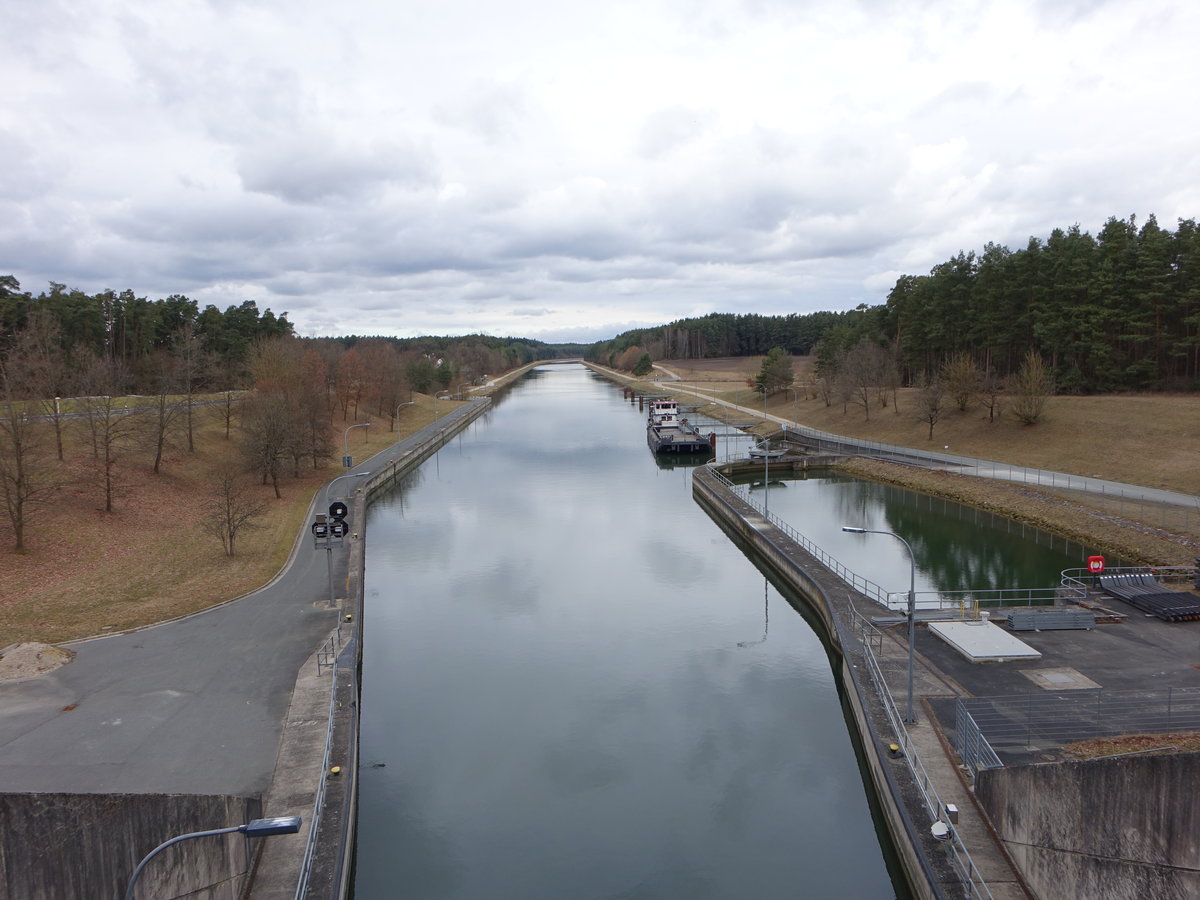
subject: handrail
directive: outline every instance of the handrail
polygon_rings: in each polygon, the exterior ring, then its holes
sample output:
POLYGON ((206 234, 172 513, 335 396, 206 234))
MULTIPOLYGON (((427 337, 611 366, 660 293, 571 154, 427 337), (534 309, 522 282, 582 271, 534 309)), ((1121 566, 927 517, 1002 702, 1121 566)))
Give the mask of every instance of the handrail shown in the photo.
MULTIPOLYGON (((1031 588, 990 588, 955 591, 933 590, 915 592, 915 606, 917 610, 937 610, 958 609, 961 615, 977 612, 981 603, 993 603, 1007 605, 1032 605, 1037 602, 1052 602, 1066 592, 1079 601, 1087 597, 1086 587, 1070 584, 1064 579, 1059 586, 1031 588)), ((735 484, 713 466, 708 466, 708 472, 721 484, 762 515, 767 520, 829 569, 861 593, 890 610, 907 610, 908 592, 887 591, 876 583, 852 571, 773 513, 769 512, 745 486, 735 484)))
POLYGON ((304 855, 293 900, 301 900, 307 892, 319 834, 331 759, 335 721, 337 690, 337 681, 336 666, 332 667, 327 729, 321 774, 314 802, 304 855))
MULTIPOLYGON (((942 800, 924 766, 892 696, 872 645, 882 646, 883 634, 851 605, 851 627, 859 637, 866 663, 903 757, 920 792, 927 811, 933 820, 949 823, 948 807, 942 800)), ((951 857, 956 869, 965 882, 973 898, 994 898, 956 828, 950 827, 948 844, 951 850, 951 857)))

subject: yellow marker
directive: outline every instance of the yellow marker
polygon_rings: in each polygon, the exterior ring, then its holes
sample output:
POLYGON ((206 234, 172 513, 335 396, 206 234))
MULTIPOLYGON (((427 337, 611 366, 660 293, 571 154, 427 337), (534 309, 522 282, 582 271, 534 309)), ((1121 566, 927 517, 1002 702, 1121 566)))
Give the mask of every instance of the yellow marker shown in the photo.
POLYGON ((335 776, 340 775, 341 767, 335 765, 330 768, 330 774, 335 776))

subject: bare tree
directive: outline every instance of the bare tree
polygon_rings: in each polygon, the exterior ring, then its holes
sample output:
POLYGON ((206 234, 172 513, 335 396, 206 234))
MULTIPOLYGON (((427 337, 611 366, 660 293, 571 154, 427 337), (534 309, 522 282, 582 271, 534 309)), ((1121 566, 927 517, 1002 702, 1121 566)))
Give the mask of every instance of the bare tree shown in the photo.
POLYGON ((338 403, 341 408, 343 421, 348 421, 350 416, 350 407, 353 406, 353 420, 357 422, 359 406, 365 388, 366 372, 360 355, 355 348, 350 348, 339 360, 336 367, 336 386, 338 403))
MULTIPOLYGON (((174 332, 172 343, 172 352, 176 361, 175 375, 184 397, 184 412, 188 452, 195 452, 194 437, 194 391, 207 381, 212 371, 213 365, 212 355, 204 351, 201 338, 193 321, 189 320, 174 332)), ((226 438, 229 437, 228 420, 226 438)))
POLYGON ((916 406, 920 419, 929 425, 929 440, 933 439, 934 427, 940 419, 945 409, 945 399, 946 391, 945 386, 939 377, 926 374, 916 396, 916 406))
POLYGON ((153 473, 159 474, 165 450, 172 442, 181 424, 185 426, 190 450, 192 446, 190 418, 191 406, 178 403, 174 398, 174 390, 178 386, 179 369, 175 360, 163 351, 159 351, 151 362, 155 392, 154 405, 145 422, 147 438, 154 451, 153 473))
POLYGON ((227 465, 215 477, 210 495, 203 505, 204 517, 201 524, 202 529, 220 540, 227 556, 235 556, 236 540, 242 532, 256 527, 253 520, 259 517, 266 509, 266 504, 258 500, 250 487, 237 473, 231 465, 227 465))
POLYGON ((1053 375, 1040 355, 1031 349, 1026 354, 1017 372, 1013 375, 1009 385, 1009 392, 1012 398, 1010 408, 1022 424, 1031 425, 1038 422, 1044 410, 1047 399, 1054 391, 1053 375))
POLYGON ((886 373, 889 363, 888 353, 875 342, 865 337, 857 342, 847 353, 842 365, 842 372, 848 389, 848 399, 864 409, 865 418, 869 420, 869 413, 873 395, 878 396, 881 390, 884 400, 882 405, 886 405, 886 390, 887 378, 886 373))
POLYGON ((98 461, 100 477, 104 487, 105 512, 112 512, 115 489, 115 466, 122 451, 134 443, 140 425, 138 411, 128 409, 128 401, 120 397, 124 389, 124 375, 120 365, 112 361, 95 356, 88 367, 87 382, 89 389, 100 393, 82 398, 82 410, 92 438, 94 458, 98 461))
POLYGON ((42 434, 28 403, 14 401, 6 372, 0 368, 0 475, 0 494, 3 498, 6 513, 14 535, 14 550, 19 553, 26 549, 25 534, 32 508, 47 498, 56 486, 56 480, 49 466, 42 440, 42 434))
POLYGON ((64 459, 63 435, 67 419, 60 398, 63 393, 72 387, 73 380, 68 362, 61 349, 61 332, 56 320, 44 310, 35 310, 30 314, 26 328, 18 334, 15 344, 8 354, 9 363, 7 368, 12 395, 40 404, 43 414, 52 424, 55 435, 57 457, 60 461, 64 459))
POLYGON ((250 469, 260 472, 263 484, 271 483, 277 499, 282 497, 279 485, 280 468, 283 460, 289 456, 294 445, 296 426, 294 411, 283 395, 276 392, 257 393, 245 402, 241 426, 243 451, 250 469))
POLYGON ((959 352, 944 361, 941 368, 941 378, 945 385, 946 390, 954 400, 959 411, 966 411, 980 393, 983 376, 978 365, 968 353, 959 352))
POLYGON ((995 421, 995 417, 1000 413, 1004 386, 1003 380, 997 376, 995 372, 989 368, 984 374, 980 386, 980 395, 981 404, 988 410, 990 423, 995 421))

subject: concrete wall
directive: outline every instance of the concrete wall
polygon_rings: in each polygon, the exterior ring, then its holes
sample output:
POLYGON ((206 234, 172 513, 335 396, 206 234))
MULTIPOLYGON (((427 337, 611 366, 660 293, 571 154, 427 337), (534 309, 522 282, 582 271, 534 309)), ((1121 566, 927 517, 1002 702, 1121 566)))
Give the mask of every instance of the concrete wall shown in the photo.
MULTIPOLYGON (((0 794, 0 897, 16 900, 74 900, 123 897, 137 862, 161 843, 177 835, 243 824, 260 815, 261 803, 257 797, 136 794, 78 794, 34 793, 26 794, 0 794)), ((238 833, 185 841, 163 851, 143 870, 136 897, 163 900, 186 897, 192 900, 238 900, 252 861, 252 841, 238 833)))
POLYGON ((1154 756, 1132 756, 1084 761, 1010 767, 982 771, 977 778, 976 795, 1033 890, 1042 898, 1086 897, 1092 900, 1143 898, 1169 900, 1200 897, 1200 806, 1196 799, 1196 785, 1200 783, 1200 752, 1154 756))

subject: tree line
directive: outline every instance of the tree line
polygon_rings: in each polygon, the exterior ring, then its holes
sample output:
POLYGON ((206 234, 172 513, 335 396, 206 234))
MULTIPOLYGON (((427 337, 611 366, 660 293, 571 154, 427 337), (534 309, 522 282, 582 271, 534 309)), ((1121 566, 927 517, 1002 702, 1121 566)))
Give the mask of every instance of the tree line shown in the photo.
POLYGON ((247 300, 222 311, 210 304, 202 309, 196 301, 179 294, 156 300, 138 296, 131 290, 88 293, 51 282, 49 290, 35 295, 23 290, 12 275, 0 275, 0 354, 7 358, 17 347, 26 350, 34 344, 42 358, 53 363, 54 381, 43 386, 51 396, 73 394, 92 368, 102 364, 115 370, 126 390, 141 393, 158 378, 165 358, 189 355, 210 361, 204 380, 216 390, 244 388, 245 361, 253 342, 294 333, 285 313, 277 316, 269 309, 260 311, 255 301, 247 300))
POLYGON ((172 451, 195 453, 197 429, 216 418, 228 442, 213 482, 207 517, 228 554, 234 553, 236 533, 250 526, 260 507, 248 485, 255 480, 281 499, 283 484, 307 468, 323 468, 339 451, 337 436, 346 425, 365 421, 395 429, 397 416, 415 392, 460 394, 467 385, 537 359, 538 347, 520 341, 472 336, 457 339, 297 338, 290 332, 257 335, 236 358, 219 354, 185 328, 135 365, 109 342, 99 352, 62 346, 58 321, 35 310, 16 332, 8 331, 0 362, 0 493, 15 551, 24 550, 28 526, 41 504, 52 503, 66 484, 95 490, 103 511, 113 512, 119 502, 121 472, 140 459, 154 476, 169 468, 172 451))
POLYGON ((1194 219, 1180 219, 1175 231, 1162 228, 1152 215, 1140 227, 1133 215, 1126 219, 1111 217, 1095 237, 1079 228, 1055 229, 1046 240, 1033 237, 1017 251, 989 242, 980 253, 961 252, 922 275, 900 276, 884 303, 847 311, 775 316, 715 314, 627 332, 586 348, 587 359, 625 369, 646 354, 657 360, 767 354, 775 346, 799 356, 824 350, 828 356, 843 356, 865 339, 891 356, 903 384, 916 385, 935 376, 949 360, 966 355, 988 377, 1004 379, 1017 375, 1031 351, 1041 357, 1058 392, 1083 393, 1153 390, 1194 390, 1200 388, 1200 231, 1194 219))

